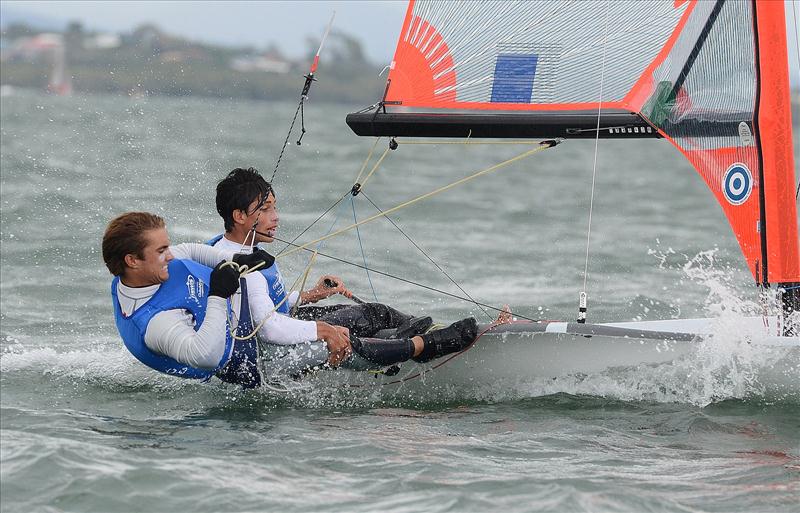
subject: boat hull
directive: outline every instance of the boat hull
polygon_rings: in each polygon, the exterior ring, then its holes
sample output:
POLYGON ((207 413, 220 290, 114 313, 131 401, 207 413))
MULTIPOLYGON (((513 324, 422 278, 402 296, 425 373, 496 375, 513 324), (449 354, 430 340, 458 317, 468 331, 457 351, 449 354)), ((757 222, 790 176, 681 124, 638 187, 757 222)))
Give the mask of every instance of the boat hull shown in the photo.
MULTIPOLYGON (((728 333, 713 333, 719 323, 711 318, 674 321, 653 321, 607 324, 585 324, 554 322, 508 324, 492 328, 483 325, 481 335, 473 346, 461 353, 444 357, 423 365, 410 362, 401 365, 398 372, 390 375, 370 372, 322 371, 306 376, 302 382, 310 387, 363 388, 381 389, 410 396, 425 392, 429 395, 450 391, 461 391, 472 397, 477 391, 515 386, 526 381, 588 376, 628 369, 654 368, 667 365, 693 364, 699 353, 713 353, 714 336, 731 339, 728 333), (668 331, 675 328, 695 331, 668 331)), ((743 337, 737 343, 744 344, 747 350, 759 355, 772 351, 773 359, 795 361, 800 370, 800 338, 771 336, 766 332, 761 317, 743 320, 735 332, 743 337)), ((791 364, 788 373, 784 372, 777 378, 783 388, 787 386, 800 395, 800 380, 791 377, 791 364)), ((686 368, 686 373, 697 372, 696 368, 686 368)))

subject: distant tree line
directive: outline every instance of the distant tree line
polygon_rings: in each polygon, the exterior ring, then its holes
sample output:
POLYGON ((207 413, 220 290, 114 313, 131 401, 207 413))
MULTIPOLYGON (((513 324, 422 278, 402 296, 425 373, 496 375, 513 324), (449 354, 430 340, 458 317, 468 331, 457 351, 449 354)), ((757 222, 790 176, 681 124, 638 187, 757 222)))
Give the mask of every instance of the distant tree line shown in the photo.
MULTIPOLYGON (((80 23, 72 22, 61 35, 65 50, 67 74, 71 77, 74 91, 132 95, 164 95, 181 96, 194 95, 227 98, 242 98, 272 100, 298 98, 307 72, 319 45, 319 39, 307 38, 306 59, 298 61, 287 60, 275 46, 260 51, 251 47, 226 47, 194 42, 167 34, 151 24, 141 26, 130 33, 120 35, 118 45, 112 48, 87 44, 97 33, 87 33, 80 23), (239 56, 266 55, 286 62, 288 72, 244 71, 233 69, 230 63, 239 56)), ((377 76, 381 67, 368 61, 358 40, 346 33, 333 31, 328 38, 316 75, 320 82, 313 87, 311 96, 314 100, 370 104, 377 100, 383 92, 385 78, 377 76)), ((41 32, 17 23, 2 31, 3 58, 0 64, 0 80, 2 84, 23 87, 46 88, 53 60, 45 51, 35 57, 14 55, 14 45, 41 32)))

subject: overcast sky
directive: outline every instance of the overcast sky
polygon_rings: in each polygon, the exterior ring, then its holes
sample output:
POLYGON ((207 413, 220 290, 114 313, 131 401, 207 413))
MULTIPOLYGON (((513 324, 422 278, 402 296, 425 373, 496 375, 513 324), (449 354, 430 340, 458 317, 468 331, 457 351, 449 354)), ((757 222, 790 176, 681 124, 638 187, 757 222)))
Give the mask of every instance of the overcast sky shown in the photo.
MULTIPOLYGON (((80 20, 87 28, 120 32, 126 32, 145 22, 153 22, 168 32, 196 40, 234 45, 252 45, 263 47, 274 41, 290 58, 305 55, 306 45, 305 38, 309 35, 320 37, 333 11, 337 11, 334 27, 356 36, 360 39, 369 58, 378 64, 388 64, 392 56, 406 8, 406 1, 295 1, 291 2, 269 1, 112 1, 0 1, 0 17, 5 17, 2 11, 26 12, 65 24, 67 20, 80 20)), ((787 5, 787 26, 789 37, 789 58, 792 68, 792 82, 800 85, 800 51, 797 47, 797 33, 800 22, 800 0, 785 0, 787 5)))

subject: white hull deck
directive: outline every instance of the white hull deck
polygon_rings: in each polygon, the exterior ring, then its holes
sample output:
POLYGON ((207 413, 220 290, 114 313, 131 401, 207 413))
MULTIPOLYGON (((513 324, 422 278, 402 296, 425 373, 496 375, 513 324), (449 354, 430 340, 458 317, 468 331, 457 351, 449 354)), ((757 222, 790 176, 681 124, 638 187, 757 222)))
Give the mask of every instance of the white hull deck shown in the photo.
MULTIPOLYGON (((566 376, 599 374, 613 369, 663 365, 692 356, 705 341, 713 341, 713 337, 732 338, 728 332, 720 333, 716 319, 690 319, 599 324, 584 324, 557 322, 521 322, 499 326, 483 334, 473 347, 457 355, 444 357, 424 365, 405 363, 394 376, 364 372, 320 372, 303 379, 308 383, 322 382, 328 386, 375 387, 413 391, 422 386, 429 390, 437 386, 450 387, 500 386, 533 378, 555 378, 566 376)), ((768 329, 762 318, 738 319, 733 333, 750 349, 779 352, 779 356, 797 360, 796 369, 800 374, 800 338, 775 336, 775 319, 770 320, 768 329)), ((787 386, 800 389, 800 376, 785 379, 798 382, 787 386)))

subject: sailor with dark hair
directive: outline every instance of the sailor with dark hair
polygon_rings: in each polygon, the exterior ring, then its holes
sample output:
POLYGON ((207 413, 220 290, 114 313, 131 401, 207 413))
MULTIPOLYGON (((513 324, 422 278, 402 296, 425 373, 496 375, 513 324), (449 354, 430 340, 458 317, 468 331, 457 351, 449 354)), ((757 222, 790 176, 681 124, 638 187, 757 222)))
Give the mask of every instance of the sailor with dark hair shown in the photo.
MULTIPOLYGON (((391 365, 413 358, 418 361, 427 361, 465 348, 473 341, 477 333, 476 321, 472 318, 465 319, 444 329, 425 334, 432 324, 431 317, 412 317, 380 303, 353 305, 342 304, 318 307, 309 305, 336 294, 352 297, 352 293, 346 288, 341 278, 331 275, 323 275, 314 287, 301 293, 295 292, 288 294, 277 263, 262 271, 268 284, 269 294, 275 314, 265 321, 263 332, 270 351, 278 356, 272 361, 294 361, 298 367, 313 367, 325 362, 327 356, 325 346, 316 341, 332 331, 344 334, 350 339, 355 355, 344 362, 345 367, 362 368, 391 365), (304 344, 283 341, 298 338, 289 336, 281 330, 307 334, 304 344), (389 338, 379 339, 374 336, 385 329, 394 330, 389 338), (293 358, 284 358, 287 351, 292 353, 293 358), (269 325, 274 322, 281 329, 274 329, 269 325), (290 316, 293 306, 296 313, 290 316), (309 336, 315 330, 317 336, 309 336)), ((250 252, 257 243, 273 243, 279 222, 275 194, 271 185, 253 167, 234 169, 218 183, 216 190, 216 208, 224 223, 225 232, 211 239, 207 244, 230 251, 250 252)))

